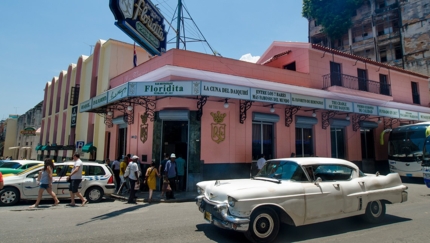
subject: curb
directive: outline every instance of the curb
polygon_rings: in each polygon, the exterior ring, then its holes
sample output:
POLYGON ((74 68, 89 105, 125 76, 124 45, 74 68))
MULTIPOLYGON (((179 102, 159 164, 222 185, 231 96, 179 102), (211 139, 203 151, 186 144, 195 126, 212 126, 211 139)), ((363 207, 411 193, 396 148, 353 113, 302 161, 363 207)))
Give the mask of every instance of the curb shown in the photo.
MULTIPOLYGON (((155 198, 157 199, 152 199, 152 203, 170 203, 189 202, 195 202, 195 198, 178 198, 166 200, 167 199, 161 199, 155 198)), ((111 194, 110 197, 116 199, 123 201, 127 201, 128 200, 128 196, 123 196, 115 194, 111 194)), ((148 200, 143 198, 137 198, 135 202, 148 203, 148 200)))

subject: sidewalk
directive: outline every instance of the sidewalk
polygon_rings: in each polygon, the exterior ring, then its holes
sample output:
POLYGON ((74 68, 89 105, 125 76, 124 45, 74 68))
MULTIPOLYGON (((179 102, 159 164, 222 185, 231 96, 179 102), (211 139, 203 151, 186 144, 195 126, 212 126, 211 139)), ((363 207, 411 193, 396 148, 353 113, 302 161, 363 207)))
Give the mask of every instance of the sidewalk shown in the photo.
MULTIPOLYGON (((189 202, 194 202, 196 197, 198 196, 197 192, 175 192, 174 195, 175 199, 172 199, 166 200, 165 197, 161 198, 161 191, 154 191, 153 194, 152 199, 152 203, 168 203, 189 202)), ((141 203, 148 202, 149 191, 138 191, 140 192, 136 193, 137 197, 136 202, 143 202, 141 203)), ((129 193, 125 193, 121 195, 115 194, 111 194, 110 197, 121 200, 123 200, 127 201, 128 199, 129 193)))

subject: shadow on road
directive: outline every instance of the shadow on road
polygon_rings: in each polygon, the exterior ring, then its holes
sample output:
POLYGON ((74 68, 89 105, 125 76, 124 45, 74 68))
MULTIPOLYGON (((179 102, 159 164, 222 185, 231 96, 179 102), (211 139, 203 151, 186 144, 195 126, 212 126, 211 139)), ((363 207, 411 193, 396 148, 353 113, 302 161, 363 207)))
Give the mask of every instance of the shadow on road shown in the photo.
POLYGON ((112 218, 130 212, 140 209, 149 205, 150 204, 141 204, 139 205, 135 205, 131 207, 126 208, 119 210, 111 212, 101 215, 94 217, 87 221, 82 223, 77 224, 76 226, 80 226, 93 222, 100 220, 104 220, 112 218))
POLYGON ((411 177, 401 177, 402 182, 404 183, 419 184, 423 184, 424 186, 424 180, 423 178, 411 177))
MULTIPOLYGON (((311 240, 315 240, 324 237, 339 235, 355 231, 360 231, 383 226, 409 221, 412 219, 390 215, 386 215, 385 219, 381 223, 375 224, 371 224, 364 222, 360 217, 354 217, 320 223, 297 227, 281 224, 278 236, 275 242, 281 243, 290 242, 297 242, 311 240)), ((203 231, 208 238, 216 242, 248 242, 244 234, 233 231, 220 229, 214 225, 208 224, 197 224, 197 231, 203 231)))

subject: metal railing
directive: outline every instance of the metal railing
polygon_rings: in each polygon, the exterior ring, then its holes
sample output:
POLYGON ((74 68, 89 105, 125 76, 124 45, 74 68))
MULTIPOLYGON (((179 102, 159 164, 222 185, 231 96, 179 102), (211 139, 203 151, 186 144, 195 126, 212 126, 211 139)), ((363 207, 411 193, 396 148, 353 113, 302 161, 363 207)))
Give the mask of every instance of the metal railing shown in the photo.
POLYGON ((358 90, 384 95, 391 96, 391 85, 370 80, 360 78, 353 76, 343 74, 339 73, 332 73, 323 75, 323 89, 333 86, 339 86, 344 87, 349 89, 358 90))

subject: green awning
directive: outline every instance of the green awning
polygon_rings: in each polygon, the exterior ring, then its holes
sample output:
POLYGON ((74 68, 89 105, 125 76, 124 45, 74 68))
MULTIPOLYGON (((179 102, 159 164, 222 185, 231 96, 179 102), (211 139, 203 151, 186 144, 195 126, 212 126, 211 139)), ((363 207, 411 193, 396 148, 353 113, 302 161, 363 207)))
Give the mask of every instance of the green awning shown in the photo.
POLYGON ((85 144, 82 148, 82 152, 88 153, 94 151, 98 150, 97 149, 94 145, 93 147, 93 143, 89 143, 85 144))
POLYGON ((37 145, 35 149, 37 151, 41 150, 42 146, 43 145, 37 145))
POLYGON ((43 145, 40 150, 45 151, 43 150, 48 150, 49 149, 49 145, 43 145))

